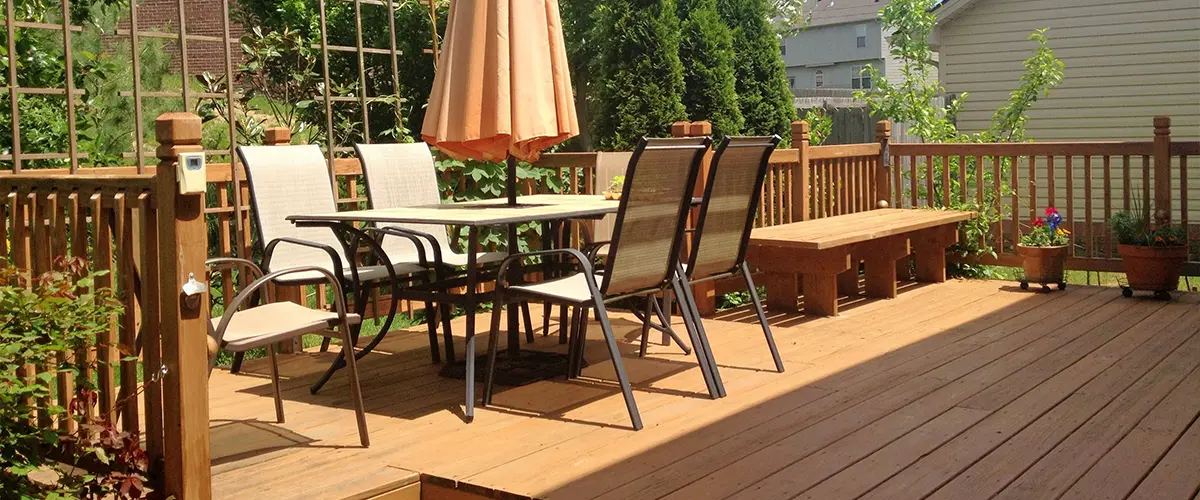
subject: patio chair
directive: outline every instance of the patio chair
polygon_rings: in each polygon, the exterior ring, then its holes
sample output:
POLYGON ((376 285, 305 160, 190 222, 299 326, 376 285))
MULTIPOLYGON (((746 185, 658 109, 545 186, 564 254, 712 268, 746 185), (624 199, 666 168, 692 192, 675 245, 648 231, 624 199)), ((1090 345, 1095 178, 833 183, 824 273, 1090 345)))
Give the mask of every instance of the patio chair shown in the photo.
MULTIPOLYGON (((780 140, 778 136, 761 137, 726 137, 715 153, 709 171, 704 196, 694 234, 693 246, 686 263, 680 263, 676 277, 685 293, 682 297, 684 314, 691 314, 693 323, 703 331, 691 284, 741 275, 747 287, 777 371, 783 373, 784 367, 762 306, 746 260, 746 253, 771 155, 780 140)), ((719 380, 716 363, 709 350, 709 361, 713 376, 719 380)), ((647 339, 645 327, 642 338, 643 352, 647 339)))
MULTIPOLYGON (((238 146, 237 153, 246 171, 259 240, 264 247, 261 268, 268 273, 280 268, 313 267, 329 272, 340 280, 339 289, 354 296, 355 314, 362 315, 365 311, 368 297, 374 289, 391 286, 392 298, 390 308, 380 332, 357 355, 369 352, 384 338, 392 323, 400 296, 401 285, 428 279, 426 267, 418 264, 394 264, 385 260, 381 264, 360 265, 357 253, 360 244, 366 246, 377 261, 383 252, 375 238, 382 234, 417 242, 411 235, 397 234, 376 228, 357 229, 350 225, 340 225, 337 229, 351 234, 344 243, 332 227, 296 225, 285 219, 291 215, 337 212, 337 208, 325 158, 319 147, 314 145, 291 145, 287 146, 238 146)), ((301 286, 325 283, 324 275, 316 271, 285 274, 274 279, 276 284, 301 286)), ((340 356, 311 388, 314 395, 335 371, 346 365, 340 356)), ((360 325, 353 327, 352 337, 357 342, 360 325)))
MULTIPOLYGON (((374 209, 441 204, 442 200, 432 153, 425 142, 402 144, 356 144, 355 149, 362 166, 369 206, 374 209)), ((447 273, 466 267, 469 255, 454 250, 447 236, 447 228, 440 225, 421 224, 387 225, 387 229, 412 235, 423 242, 423 255, 411 241, 397 238, 384 238, 381 247, 392 263, 399 266, 421 265, 422 259, 426 260, 429 269, 435 273, 435 282, 441 282, 447 278, 447 273)), ((452 306, 447 303, 434 305, 426 301, 428 321, 435 326, 430 330, 433 359, 436 364, 440 359, 436 346, 436 328, 439 309, 449 311, 452 306)), ((440 314, 447 357, 450 362, 455 360, 449 314, 440 314)), ((476 254, 477 266, 497 264, 507 256, 508 252, 480 252, 476 254)), ((532 342, 532 326, 528 305, 523 308, 527 340, 532 342)))
MULTIPOLYGON (((216 258, 206 261, 210 273, 236 269, 252 280, 238 292, 221 316, 211 317, 209 324, 209 333, 221 349, 241 353, 257 348, 265 348, 268 354, 277 422, 285 423, 280 386, 276 344, 308 334, 315 334, 339 338, 342 344, 341 358, 347 363, 349 382, 361 444, 368 448, 369 440, 350 325, 361 323, 361 315, 348 313, 341 289, 341 281, 325 268, 309 266, 280 269, 265 275, 261 269, 251 261, 237 258, 216 258), (296 275, 312 275, 336 291, 333 311, 314 310, 288 301, 275 302, 272 283, 296 275), (265 298, 260 305, 254 306, 257 298, 265 298)), ((209 358, 209 374, 215 364, 215 355, 209 358)))
MULTIPOLYGON (((702 156, 712 141, 708 137, 669 139, 641 139, 631 158, 617 216, 605 274, 597 276, 590 260, 579 250, 569 248, 511 255, 502 264, 497 283, 496 301, 498 305, 516 301, 534 300, 576 306, 576 318, 587 314, 586 309, 595 308, 634 429, 643 428, 605 304, 620 299, 659 293, 679 282, 672 279, 676 266, 685 223, 702 156), (508 284, 504 278, 508 266, 529 256, 549 256, 554 254, 567 256, 577 263, 579 272, 556 279, 532 284, 508 284)), ((492 311, 489 359, 483 404, 490 404, 492 397, 500 317, 498 307, 492 311)), ((572 333, 568 345, 568 378, 580 376, 585 342, 585 331, 572 333)), ((698 330, 688 328, 710 395, 716 396, 702 352, 705 341, 697 336, 698 330)))

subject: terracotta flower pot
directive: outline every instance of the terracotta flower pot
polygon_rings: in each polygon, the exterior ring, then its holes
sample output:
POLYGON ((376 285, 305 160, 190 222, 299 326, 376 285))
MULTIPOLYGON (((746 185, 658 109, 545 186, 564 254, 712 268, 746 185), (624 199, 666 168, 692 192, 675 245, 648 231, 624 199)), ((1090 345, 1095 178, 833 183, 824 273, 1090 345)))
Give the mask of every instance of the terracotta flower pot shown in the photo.
POLYGON ((621 197, 621 192, 608 191, 604 191, 603 194, 606 200, 619 200, 621 197))
POLYGON ((1030 281, 1044 285, 1052 283, 1064 284, 1064 274, 1065 260, 1067 256, 1067 246, 1056 246, 1044 247, 1017 245, 1016 253, 1022 256, 1025 279, 1022 283, 1024 287, 1030 281))
POLYGON ((1132 289, 1159 292, 1176 291, 1180 277, 1182 265, 1188 257, 1188 246, 1155 247, 1119 244, 1118 249, 1127 277, 1128 288, 1132 289))

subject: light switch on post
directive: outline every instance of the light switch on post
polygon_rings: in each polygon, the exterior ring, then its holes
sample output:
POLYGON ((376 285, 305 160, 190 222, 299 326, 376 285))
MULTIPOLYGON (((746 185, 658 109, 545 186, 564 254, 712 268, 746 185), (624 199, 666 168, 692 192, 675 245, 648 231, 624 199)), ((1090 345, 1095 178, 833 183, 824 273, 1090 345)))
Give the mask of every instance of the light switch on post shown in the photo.
POLYGON ((180 194, 204 194, 206 190, 207 177, 205 155, 203 152, 187 152, 185 153, 180 153, 177 164, 180 194))

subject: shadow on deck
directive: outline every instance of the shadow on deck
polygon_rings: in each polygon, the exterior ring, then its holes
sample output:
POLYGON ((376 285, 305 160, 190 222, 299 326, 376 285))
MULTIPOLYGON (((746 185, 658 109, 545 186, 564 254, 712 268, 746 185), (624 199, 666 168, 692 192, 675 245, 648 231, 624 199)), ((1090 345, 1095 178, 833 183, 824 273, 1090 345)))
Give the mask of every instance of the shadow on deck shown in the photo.
MULTIPOLYGON (((1048 294, 1023 292, 1006 282, 954 281, 939 285, 908 286, 896 300, 846 300, 838 318, 813 318, 791 314, 768 314, 788 372, 775 373, 759 327, 749 310, 725 311, 705 322, 729 396, 710 401, 694 360, 675 347, 653 346, 647 358, 636 358, 638 325, 620 313, 615 325, 646 429, 632 432, 597 326, 590 332, 583 380, 558 378, 498 391, 492 407, 477 410, 474 424, 461 421, 463 381, 438 377, 423 329, 395 332, 359 365, 373 447, 359 448, 345 378, 337 375, 317 396, 307 390, 334 354, 309 352, 283 358, 285 424, 275 423, 267 365, 260 360, 247 362, 242 374, 215 371, 210 388, 215 498, 366 498, 423 474, 456 484, 538 498, 887 498, 1029 496, 1191 498, 1200 487, 1200 432, 1200 298, 1188 293, 1171 302, 1121 298, 1118 289, 1089 287, 1048 294)), ((534 349, 560 351, 556 333, 544 338, 539 331, 534 349)))

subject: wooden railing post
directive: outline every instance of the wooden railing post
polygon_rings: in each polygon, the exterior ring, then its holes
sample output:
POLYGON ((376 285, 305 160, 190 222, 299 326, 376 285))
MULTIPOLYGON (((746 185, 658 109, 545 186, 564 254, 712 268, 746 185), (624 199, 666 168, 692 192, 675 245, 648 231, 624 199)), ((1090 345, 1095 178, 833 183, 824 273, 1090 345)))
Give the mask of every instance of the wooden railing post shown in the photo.
MULTIPOLYGON (((716 310, 716 301, 715 284, 711 281, 693 284, 693 292, 700 314, 706 316, 714 314, 716 310)), ((712 132, 712 124, 706 120, 696 122, 676 122, 672 124, 672 137, 695 137, 710 136, 712 132)), ((705 191, 713 153, 712 148, 705 153, 701 163, 701 167, 693 193, 694 196, 703 196, 705 191)), ((694 207, 691 211, 689 217, 689 224, 692 228, 698 223, 699 209, 694 207)), ((686 244, 682 254, 685 259, 690 253, 693 243, 690 233, 685 240, 686 244)), ((664 335, 663 340, 664 345, 669 344, 669 338, 664 335)))
POLYGON ((891 132, 891 122, 888 120, 882 120, 876 123, 876 139, 880 144, 880 154, 875 175, 875 181, 878 197, 876 204, 876 208, 885 208, 891 203, 892 197, 891 187, 890 157, 888 144, 889 144, 891 132))
POLYGON ((182 290, 191 277, 207 286, 205 262, 207 251, 207 229, 204 217, 204 194, 180 194, 176 168, 179 153, 201 152, 201 119, 192 113, 167 113, 156 119, 156 135, 159 145, 156 153, 158 158, 156 198, 159 241, 161 318, 159 332, 161 336, 163 363, 167 372, 162 378, 165 458, 163 476, 166 495, 182 500, 211 499, 211 476, 207 377, 208 371, 207 343, 208 335, 205 307, 209 298, 206 292, 188 298, 182 290))
POLYGON ((799 217, 792 213, 792 221, 802 221, 810 219, 811 203, 810 193, 811 177, 811 168, 809 164, 809 125, 804 121, 794 121, 791 126, 791 141, 792 147, 798 149, 798 175, 793 178, 791 198, 793 205, 793 210, 799 211, 799 217))
POLYGON ((1170 223, 1172 206, 1171 167, 1170 145, 1171 141, 1171 119, 1167 116, 1157 116, 1153 119, 1154 129, 1153 157, 1155 201, 1154 214, 1157 225, 1165 225, 1170 223))
MULTIPOLYGON (((291 129, 287 127, 272 127, 265 130, 264 135, 264 145, 275 146, 291 145, 291 129)), ((276 296, 278 300, 291 302, 304 305, 304 287, 298 286, 276 286, 276 296)), ((278 343, 278 352, 282 354, 293 354, 304 350, 300 338, 278 343)))

